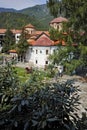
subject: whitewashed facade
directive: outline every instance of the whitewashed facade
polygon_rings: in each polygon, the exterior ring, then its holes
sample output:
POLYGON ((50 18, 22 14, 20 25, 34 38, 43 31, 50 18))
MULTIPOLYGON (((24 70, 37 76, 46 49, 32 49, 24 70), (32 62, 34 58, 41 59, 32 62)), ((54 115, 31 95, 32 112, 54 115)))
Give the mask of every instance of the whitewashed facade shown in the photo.
POLYGON ((26 54, 26 58, 27 62, 31 63, 29 64, 39 68, 43 68, 49 64, 49 58, 48 60, 49 55, 53 53, 55 49, 56 51, 57 47, 58 46, 33 46, 29 47, 29 48, 26 54))
POLYGON ((20 39, 21 33, 16 33, 15 35, 15 39, 16 43, 18 43, 20 39))

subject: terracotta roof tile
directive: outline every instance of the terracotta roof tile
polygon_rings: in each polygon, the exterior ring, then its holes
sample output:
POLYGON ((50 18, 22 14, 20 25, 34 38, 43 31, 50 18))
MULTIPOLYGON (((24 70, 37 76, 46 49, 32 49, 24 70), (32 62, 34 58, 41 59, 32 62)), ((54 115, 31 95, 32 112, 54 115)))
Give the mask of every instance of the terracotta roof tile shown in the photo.
POLYGON ((10 53, 17 53, 17 51, 15 50, 9 50, 10 53))
POLYGON ((69 20, 63 17, 59 17, 54 19, 50 22, 50 24, 55 23, 67 22, 69 20))
POLYGON ((65 46, 66 44, 64 40, 60 41, 61 40, 58 40, 54 42, 54 45, 58 45, 62 44, 62 46, 65 46))
MULTIPOLYGON (((11 30, 13 34, 21 33, 22 31, 23 30, 19 30, 13 29, 11 30)), ((7 29, 0 29, 0 34, 5 34, 7 29)))
POLYGON ((54 45, 54 41, 50 40, 50 38, 44 34, 42 35, 35 41, 31 42, 31 45, 36 46, 53 46, 54 45))
POLYGON ((36 28, 31 24, 29 24, 24 27, 25 28, 36 28))
POLYGON ((22 32, 22 30, 19 30, 13 29, 11 30, 13 34, 17 34, 22 32))
POLYGON ((44 32, 45 34, 49 35, 49 32, 47 31, 36 31, 36 35, 39 35, 44 32))
POLYGON ((0 33, 3 34, 6 32, 6 29, 0 29, 0 33))

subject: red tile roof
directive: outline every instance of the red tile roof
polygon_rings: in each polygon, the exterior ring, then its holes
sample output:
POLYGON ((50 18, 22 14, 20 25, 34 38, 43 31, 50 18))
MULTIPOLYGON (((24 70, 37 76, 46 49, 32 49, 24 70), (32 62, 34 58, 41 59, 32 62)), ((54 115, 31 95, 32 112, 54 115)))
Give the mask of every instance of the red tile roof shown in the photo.
POLYGON ((44 32, 45 34, 49 35, 49 32, 47 31, 36 31, 36 35, 39 35, 44 32))
POLYGON ((50 22, 50 24, 55 23, 68 22, 68 19, 67 19, 63 17, 59 17, 54 19, 50 22))
POLYGON ((17 53, 17 51, 15 50, 9 50, 10 53, 17 53))
POLYGON ((3 34, 6 32, 6 29, 0 29, 0 33, 3 34))
POLYGON ((50 39, 47 35, 43 34, 35 41, 31 41, 30 44, 34 46, 53 46, 54 45, 54 41, 50 40, 50 39))
POLYGON ((31 39, 37 39, 37 37, 41 35, 43 33, 44 33, 49 36, 50 36, 49 32, 47 31, 35 31, 35 34, 31 34, 30 40, 31 39))
POLYGON ((22 30, 19 30, 13 29, 11 30, 13 34, 17 34, 22 32, 22 30))
POLYGON ((52 41, 46 33, 42 32, 43 33, 39 35, 36 40, 30 39, 28 41, 29 44, 33 46, 53 46, 60 45, 65 46, 66 44, 64 40, 60 41, 62 40, 52 41))
MULTIPOLYGON (((21 33, 22 31, 23 30, 19 30, 13 29, 11 30, 13 34, 21 33)), ((5 34, 7 30, 8 29, 0 29, 0 34, 5 34)))
POLYGON ((29 24, 24 27, 25 28, 36 28, 31 24, 29 24))
POLYGON ((60 41, 61 40, 58 40, 54 42, 54 45, 60 45, 61 44, 63 46, 67 45, 66 44, 64 40, 60 41))

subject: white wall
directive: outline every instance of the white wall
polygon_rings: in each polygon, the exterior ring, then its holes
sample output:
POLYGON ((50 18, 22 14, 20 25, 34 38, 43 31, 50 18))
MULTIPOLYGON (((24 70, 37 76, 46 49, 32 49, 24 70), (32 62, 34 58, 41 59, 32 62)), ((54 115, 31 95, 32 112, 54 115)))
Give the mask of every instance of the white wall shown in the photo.
POLYGON ((29 34, 35 34, 35 29, 33 28, 25 28, 25 32, 27 32, 29 34))
POLYGON ((47 66, 49 63, 48 56, 49 58, 49 55, 53 53, 53 51, 57 49, 57 46, 49 46, 51 47, 47 46, 48 47, 44 46, 46 47, 40 46, 33 46, 29 47, 29 48, 26 54, 26 59, 27 61, 35 66, 41 68, 39 67, 44 68, 46 64, 47 66), (46 54, 46 50, 48 50, 48 54, 46 54), (37 50, 37 55, 36 53, 37 50), (48 63, 46 63, 47 61, 48 63))
POLYGON ((58 29, 60 32, 62 28, 62 23, 53 23, 49 25, 55 29, 58 29))
POLYGON ((20 35, 22 34, 18 33, 14 35, 16 36, 15 37, 16 42, 17 44, 20 38, 20 35))
POLYGON ((16 57, 14 58, 18 57, 18 54, 17 53, 10 53, 11 57, 16 57))

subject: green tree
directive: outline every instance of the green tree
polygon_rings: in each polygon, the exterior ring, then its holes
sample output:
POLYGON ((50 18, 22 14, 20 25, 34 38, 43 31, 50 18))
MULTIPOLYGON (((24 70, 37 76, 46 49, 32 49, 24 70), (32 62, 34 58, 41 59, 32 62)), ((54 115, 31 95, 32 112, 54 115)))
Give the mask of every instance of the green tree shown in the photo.
POLYGON ((3 45, 3 50, 2 51, 6 53, 8 53, 10 49, 12 49, 15 44, 15 37, 10 29, 7 29, 7 30, 5 34, 3 45))
POLYGON ((56 83, 50 83, 49 81, 45 82, 43 81, 41 77, 42 76, 41 74, 37 72, 38 73, 35 72, 23 87, 21 86, 22 89, 13 97, 12 101, 13 107, 9 110, 10 111, 6 110, 6 114, 1 114, 0 123, 0 127, 2 130, 5 129, 9 130, 9 129, 13 130, 12 129, 16 130, 17 129, 25 130, 30 129, 30 130, 34 129, 36 130, 40 129, 41 130, 52 129, 56 128, 57 129, 66 130, 75 129, 75 125, 77 120, 76 117, 75 113, 74 115, 72 111, 77 110, 77 106, 79 102, 79 97, 77 93, 78 91, 76 86, 72 85, 72 81, 67 81, 64 83, 63 84, 55 82, 56 83))
POLYGON ((62 12, 61 6, 62 8, 61 4, 63 3, 59 0, 48 0, 47 2, 47 6, 50 10, 51 16, 52 14, 55 18, 56 17, 62 13, 61 10, 62 12))
POLYGON ((79 42, 79 34, 76 32, 68 31, 68 33, 64 34, 63 31, 58 33, 60 34, 59 35, 58 40, 59 38, 58 45, 57 44, 58 48, 53 54, 49 56, 49 58, 51 62, 51 63, 55 65, 55 64, 59 65, 59 64, 63 65, 66 69, 64 70, 69 74, 70 74, 75 70, 76 70, 77 67, 81 65, 83 66, 87 64, 86 60, 87 56, 87 47, 83 45, 80 43, 79 42), (65 45, 66 46, 62 46, 63 40, 65 45))
POLYGON ((29 43, 27 41, 27 33, 23 31, 22 31, 19 42, 18 41, 17 47, 16 45, 17 51, 19 56, 25 59, 26 52, 29 46, 29 43))
POLYGON ((55 41, 58 40, 59 40, 60 34, 59 30, 57 29, 51 28, 49 29, 50 37, 51 39, 55 41))
MULTIPOLYGON (((86 19, 86 15, 87 15, 87 1, 84 0, 78 0, 78 1, 72 0, 72 1, 71 0, 61 0, 60 2, 59 0, 52 0, 52 1, 48 0, 47 3, 49 6, 48 7, 49 8, 52 15, 54 15, 54 16, 58 16, 58 11, 59 9, 62 9, 62 12, 64 10, 66 13, 65 16, 69 17, 69 22, 68 22, 68 26, 66 26, 66 28, 64 28, 65 29, 65 31, 68 34, 64 36, 63 34, 59 35, 59 39, 61 38, 61 39, 64 39, 65 43, 66 43, 66 46, 65 49, 60 50, 59 53, 57 53, 57 55, 54 56, 54 59, 56 59, 56 61, 59 61, 59 60, 57 60, 58 57, 59 57, 59 59, 61 59, 60 61, 63 59, 64 62, 63 63, 66 64, 67 67, 69 68, 72 68, 72 70, 76 68, 81 64, 81 65, 87 65, 87 36, 86 35, 87 34, 87 19, 86 19), (71 60, 68 61, 66 57, 67 56, 69 60, 70 55, 69 54, 73 53, 73 58, 71 60), (57 6, 57 8, 55 8, 55 10, 52 10, 55 7, 57 6), (53 12, 51 12, 51 9, 53 12), (77 44, 77 47, 75 46, 77 44), (62 51, 61 53, 60 51, 62 51), (61 4, 58 4, 61 3, 61 4), (62 36, 60 37, 60 36, 62 36), (65 53, 63 54, 63 53, 65 53), (64 61, 64 60, 66 60, 64 61), (67 61, 65 62, 65 61, 67 61), (54 14, 55 14, 55 15, 54 14)), ((54 34, 51 33, 54 36, 54 34)), ((59 64, 59 62, 56 63, 59 64)), ((62 31, 63 32, 63 31, 62 31)), ((57 35, 57 34, 56 34, 57 35)), ((52 36, 51 36, 52 37, 52 36)))
MULTIPOLYGON (((76 0, 78 1, 72 0, 73 1, 69 0, 60 0, 62 1, 58 0, 48 0, 47 3, 49 10, 50 8, 50 13, 55 17, 59 16, 58 15, 58 10, 61 8, 62 9, 61 12, 62 13, 64 9, 64 12, 66 12, 65 15, 65 17, 68 17, 70 22, 71 22, 71 26, 75 29, 74 30, 82 31, 80 32, 85 31, 83 32, 87 33, 87 18, 86 20, 87 12, 87 1, 85 0, 76 0)), ((82 38, 83 43, 86 44, 87 38, 85 33, 84 36, 84 41, 82 38)))

